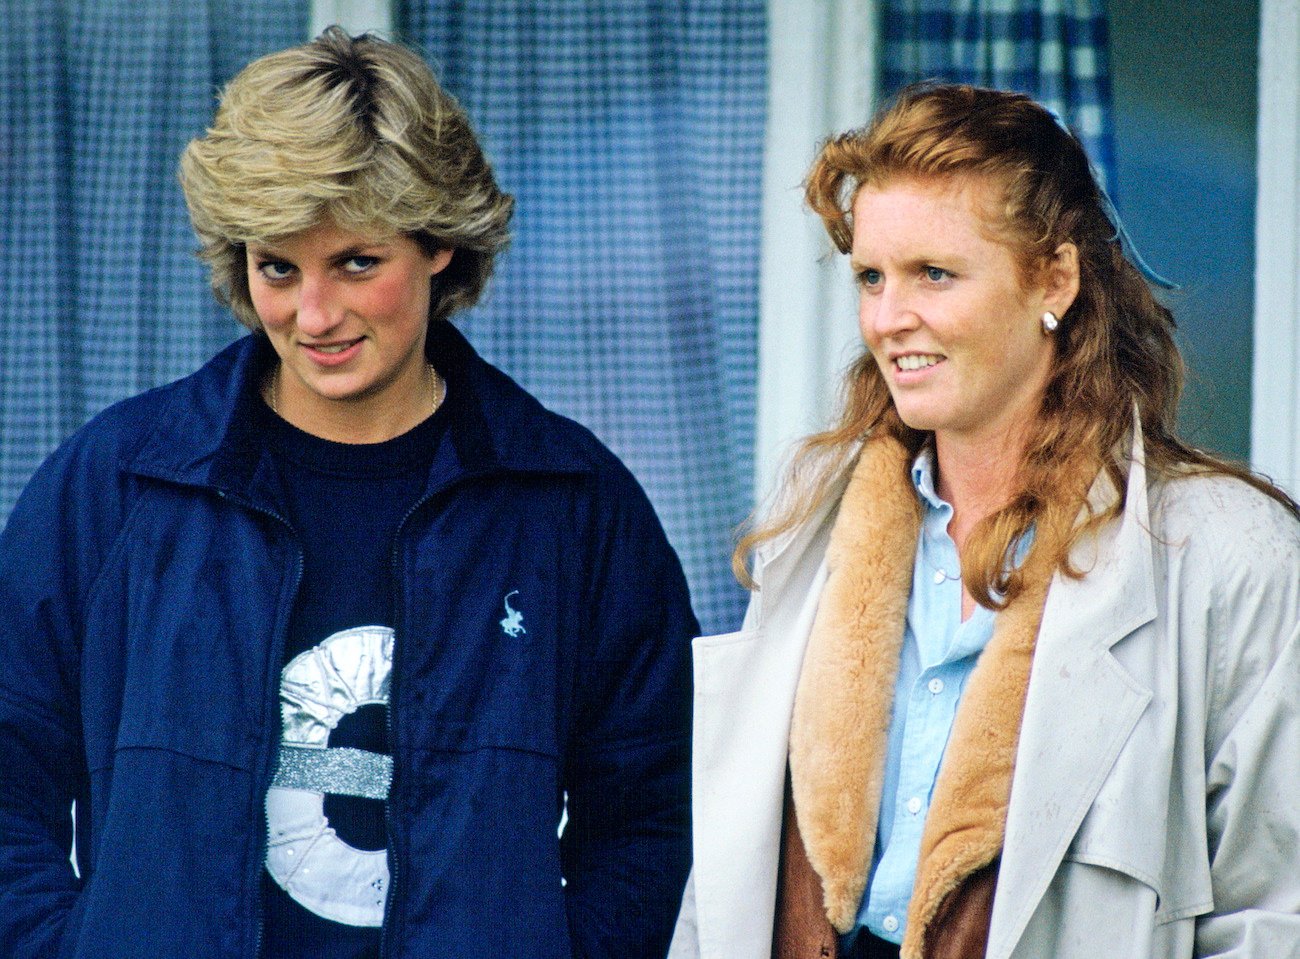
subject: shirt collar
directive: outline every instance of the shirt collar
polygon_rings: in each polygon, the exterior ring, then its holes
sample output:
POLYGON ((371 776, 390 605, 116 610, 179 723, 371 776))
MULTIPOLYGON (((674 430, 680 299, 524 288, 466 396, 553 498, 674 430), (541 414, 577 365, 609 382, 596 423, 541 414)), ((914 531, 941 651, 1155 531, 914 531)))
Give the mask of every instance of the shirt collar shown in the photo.
MULTIPOLYGON (((923 534, 932 537, 947 534, 947 526, 952 516, 953 507, 938 495, 935 484, 936 465, 933 442, 928 442, 921 449, 914 460, 911 471, 911 478, 919 498, 926 508, 923 520, 923 534)), ((1035 530, 1032 526, 1018 544, 1012 561, 1016 567, 1022 564, 1034 539, 1035 530)))
POLYGON ((918 453, 912 465, 911 478, 918 495, 926 506, 933 510, 951 509, 950 505, 940 497, 935 488, 935 456, 933 446, 927 443, 918 453))

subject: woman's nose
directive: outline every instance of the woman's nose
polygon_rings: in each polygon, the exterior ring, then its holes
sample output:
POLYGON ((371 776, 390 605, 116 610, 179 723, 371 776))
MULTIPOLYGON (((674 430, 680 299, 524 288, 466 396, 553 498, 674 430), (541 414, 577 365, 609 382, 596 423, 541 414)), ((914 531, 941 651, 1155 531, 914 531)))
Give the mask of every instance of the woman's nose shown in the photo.
POLYGON ((881 340, 916 328, 921 323, 915 304, 896 284, 886 284, 885 288, 874 293, 862 295, 859 317, 862 334, 868 342, 881 340))
POLYGON ((303 333, 314 336, 322 335, 335 327, 342 318, 343 312, 339 298, 333 284, 326 278, 314 277, 304 274, 299 289, 299 298, 297 316, 297 326, 303 333))

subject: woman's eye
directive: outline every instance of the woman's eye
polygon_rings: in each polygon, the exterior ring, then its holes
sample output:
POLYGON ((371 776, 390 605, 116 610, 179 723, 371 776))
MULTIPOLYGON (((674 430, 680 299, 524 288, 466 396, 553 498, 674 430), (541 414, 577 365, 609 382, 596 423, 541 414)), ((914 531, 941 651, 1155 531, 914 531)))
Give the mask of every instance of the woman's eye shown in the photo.
POLYGON ((258 266, 258 272, 269 281, 276 281, 285 279, 291 275, 294 269, 291 264, 281 261, 265 261, 258 266))
POLYGON ((933 266, 927 266, 924 271, 927 280, 931 282, 937 283, 949 278, 952 275, 947 271, 941 268, 933 266))
POLYGON ((364 273, 374 268, 380 262, 378 257, 363 255, 357 255, 348 258, 344 263, 344 271, 355 274, 364 273))

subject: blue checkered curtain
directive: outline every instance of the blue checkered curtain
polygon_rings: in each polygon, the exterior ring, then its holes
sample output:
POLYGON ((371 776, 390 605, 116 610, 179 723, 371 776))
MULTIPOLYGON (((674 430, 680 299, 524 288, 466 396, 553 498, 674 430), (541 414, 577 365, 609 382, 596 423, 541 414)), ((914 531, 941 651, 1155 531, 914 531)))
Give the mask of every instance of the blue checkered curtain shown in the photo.
POLYGON ((761 164, 766 90, 765 0, 419 0, 409 0, 399 20, 405 38, 422 47, 443 81, 461 100, 482 135, 504 188, 518 197, 514 244, 502 262, 487 301, 459 322, 479 349, 552 407, 587 424, 621 456, 646 487, 684 563, 703 629, 713 632, 736 628, 746 599, 728 570, 734 529, 750 507, 754 431, 761 164))
POLYGON ((0 6, 0 162, 0 247, 6 267, 0 273, 0 510, 2 521, 35 466, 70 432, 109 403, 190 371, 237 334, 239 326, 212 300, 174 172, 181 148, 210 121, 216 89, 250 58, 302 40, 307 28, 307 0, 45 0, 3 0, 0 6))
POLYGON ((1060 113, 1079 137, 1105 184, 1114 184, 1114 157, 1107 22, 1104 0, 881 0, 882 29, 881 68, 882 92, 887 95, 912 82, 931 78, 1026 92, 1060 113))

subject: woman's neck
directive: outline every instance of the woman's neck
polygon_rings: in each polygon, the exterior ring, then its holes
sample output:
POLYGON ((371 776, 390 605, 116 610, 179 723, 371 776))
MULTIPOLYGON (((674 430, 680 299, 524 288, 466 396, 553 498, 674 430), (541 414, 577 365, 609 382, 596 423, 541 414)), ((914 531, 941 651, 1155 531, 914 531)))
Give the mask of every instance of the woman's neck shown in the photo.
MULTIPOLYGON (((954 508, 948 526, 948 532, 960 555, 971 532, 980 522, 1006 505, 1016 491, 1016 480, 1024 447, 1023 437, 1005 433, 991 441, 973 443, 937 435, 935 439, 936 466, 938 474, 936 488, 940 496, 954 508)), ((973 613, 976 605, 963 580, 961 618, 964 623, 973 613)))
POLYGON ((936 489, 940 496, 954 508, 948 531, 960 553, 972 529, 986 518, 1005 506, 1016 492, 1016 482, 1024 446, 1023 437, 1004 434, 994 439, 977 442, 968 442, 939 435, 935 437, 936 466, 938 475, 936 489))

